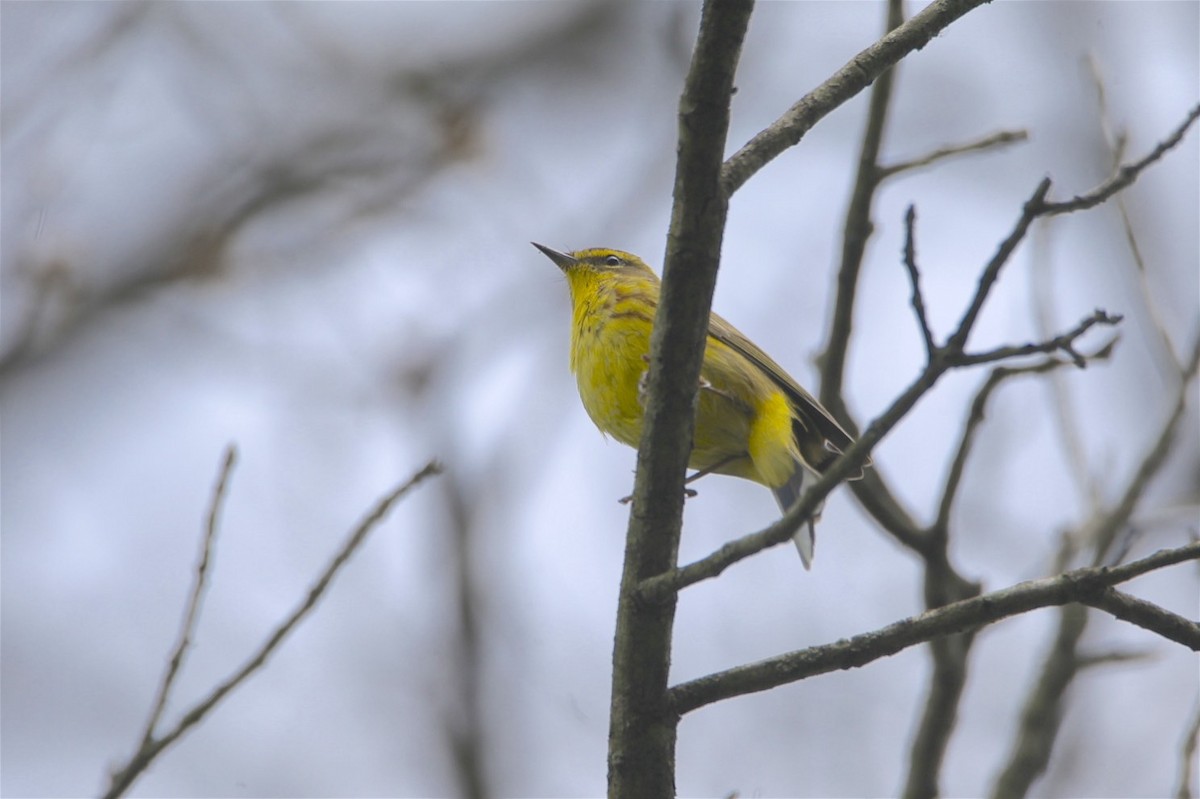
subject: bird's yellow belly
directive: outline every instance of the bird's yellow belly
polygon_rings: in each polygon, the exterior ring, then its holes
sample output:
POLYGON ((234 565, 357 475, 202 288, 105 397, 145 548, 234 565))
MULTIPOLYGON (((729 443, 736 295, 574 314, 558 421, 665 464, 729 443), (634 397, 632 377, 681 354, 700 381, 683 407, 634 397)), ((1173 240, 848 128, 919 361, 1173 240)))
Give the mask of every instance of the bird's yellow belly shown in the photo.
POLYGON ((586 325, 579 329, 573 345, 574 365, 580 396, 586 411, 601 431, 632 447, 638 447, 642 426, 643 410, 639 384, 647 366, 645 358, 649 350, 649 325, 636 320, 618 319, 609 322, 586 325))
MULTIPOLYGON (((766 380, 746 380, 746 375, 730 373, 720 356, 722 345, 710 343, 702 375, 690 467, 740 477, 774 487, 786 482, 796 466, 791 436, 792 410, 785 396, 766 380)), ((579 320, 572 343, 572 359, 582 403, 599 430, 634 448, 639 446, 644 413, 642 383, 648 364, 650 324, 640 317, 618 317, 602 322, 594 318, 579 320)))

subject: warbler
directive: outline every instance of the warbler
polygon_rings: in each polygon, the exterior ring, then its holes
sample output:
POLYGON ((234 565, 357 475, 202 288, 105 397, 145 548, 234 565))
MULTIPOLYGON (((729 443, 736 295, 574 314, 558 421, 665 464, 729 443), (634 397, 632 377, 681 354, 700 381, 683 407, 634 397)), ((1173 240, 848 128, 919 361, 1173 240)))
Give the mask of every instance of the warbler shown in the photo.
MULTIPOLYGON (((806 482, 821 474, 854 441, 829 412, 763 351, 718 314, 711 313, 702 368, 689 468, 698 470, 688 480, 714 472, 754 481, 770 488, 784 512, 801 496, 806 482)), ((642 429, 651 332, 661 290, 660 278, 639 258, 625 251, 600 248, 563 252, 532 243, 566 274, 573 309, 569 360, 585 410, 601 431, 636 449, 642 429)), ((815 546, 815 523, 821 508, 793 537, 805 569, 810 568, 815 546)), ((862 478, 862 470, 848 479, 862 478)))

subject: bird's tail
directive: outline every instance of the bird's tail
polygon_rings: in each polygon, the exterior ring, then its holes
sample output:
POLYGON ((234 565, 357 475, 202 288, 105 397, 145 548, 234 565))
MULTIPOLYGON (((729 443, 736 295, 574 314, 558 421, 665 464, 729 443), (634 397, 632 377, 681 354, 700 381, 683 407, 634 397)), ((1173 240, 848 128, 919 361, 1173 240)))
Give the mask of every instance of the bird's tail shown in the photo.
MULTIPOLYGON (((771 490, 784 513, 798 501, 809 481, 816 478, 802 463, 797 463, 797 468, 786 483, 771 490)), ((809 570, 814 556, 815 546, 815 525, 819 518, 823 507, 823 503, 814 510, 810 518, 792 535, 805 570, 809 570)))

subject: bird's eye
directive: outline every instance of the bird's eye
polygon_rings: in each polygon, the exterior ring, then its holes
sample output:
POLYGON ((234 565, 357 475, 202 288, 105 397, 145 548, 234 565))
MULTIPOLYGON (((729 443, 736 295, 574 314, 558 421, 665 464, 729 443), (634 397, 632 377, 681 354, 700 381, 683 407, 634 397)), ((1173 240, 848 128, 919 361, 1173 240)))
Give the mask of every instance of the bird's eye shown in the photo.
POLYGON ((622 265, 622 260, 618 256, 610 255, 605 258, 605 264, 609 266, 614 267, 622 265))

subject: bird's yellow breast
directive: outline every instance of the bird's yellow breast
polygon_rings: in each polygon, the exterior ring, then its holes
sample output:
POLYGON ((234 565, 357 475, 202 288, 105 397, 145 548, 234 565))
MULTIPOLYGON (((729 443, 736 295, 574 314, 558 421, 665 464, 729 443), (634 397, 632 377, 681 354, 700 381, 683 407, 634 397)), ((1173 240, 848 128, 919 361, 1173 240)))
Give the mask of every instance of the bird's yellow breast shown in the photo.
POLYGON ((589 285, 577 286, 582 280, 572 278, 573 316, 570 356, 571 369, 575 373, 582 402, 587 412, 599 429, 628 445, 637 447, 640 439, 643 411, 640 384, 646 368, 657 287, 648 281, 625 280, 593 275, 584 277, 589 285))
MULTIPOLYGON (((660 289, 655 276, 583 272, 569 275, 573 309, 570 361, 585 409, 600 430, 635 448, 640 442, 644 409, 644 377, 648 364, 650 337, 660 289)), ((690 468, 705 469, 724 463, 715 471, 749 479, 774 487, 784 484, 798 466, 792 427, 794 412, 784 392, 744 356, 710 336, 703 363, 690 468)))

